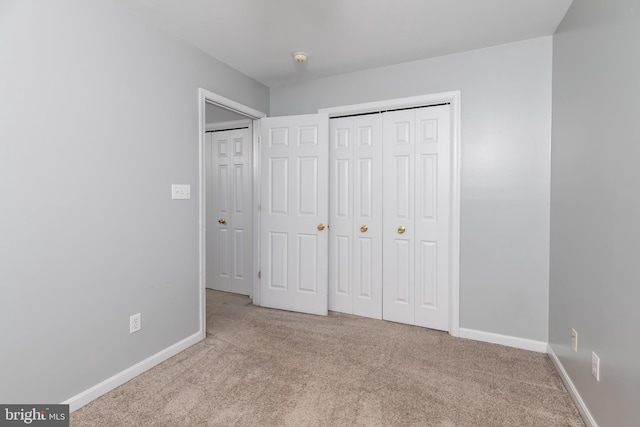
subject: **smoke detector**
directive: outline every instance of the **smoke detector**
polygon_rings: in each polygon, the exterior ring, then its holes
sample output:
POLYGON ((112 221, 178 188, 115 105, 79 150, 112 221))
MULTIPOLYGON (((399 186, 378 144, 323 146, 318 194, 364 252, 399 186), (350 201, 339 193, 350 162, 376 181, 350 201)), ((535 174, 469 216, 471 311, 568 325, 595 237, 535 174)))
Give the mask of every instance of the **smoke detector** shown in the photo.
POLYGON ((296 52, 293 54, 293 58, 296 62, 301 64, 306 62, 307 60, 307 54, 304 52, 296 52))

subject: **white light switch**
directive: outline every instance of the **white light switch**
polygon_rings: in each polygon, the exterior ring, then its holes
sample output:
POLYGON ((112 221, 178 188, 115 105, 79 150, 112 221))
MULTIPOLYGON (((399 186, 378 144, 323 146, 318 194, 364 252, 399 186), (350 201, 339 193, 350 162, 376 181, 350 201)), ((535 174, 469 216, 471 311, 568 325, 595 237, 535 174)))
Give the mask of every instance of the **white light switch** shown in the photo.
POLYGON ((171 187, 172 195, 172 199, 176 200, 181 199, 189 199, 191 198, 190 193, 190 185, 174 184, 173 183, 171 187))

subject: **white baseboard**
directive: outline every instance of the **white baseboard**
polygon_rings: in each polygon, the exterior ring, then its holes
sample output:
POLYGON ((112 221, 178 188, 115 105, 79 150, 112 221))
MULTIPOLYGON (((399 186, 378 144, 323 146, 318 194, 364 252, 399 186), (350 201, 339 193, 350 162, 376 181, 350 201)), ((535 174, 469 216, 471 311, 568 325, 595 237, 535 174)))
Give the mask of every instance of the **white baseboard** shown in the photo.
POLYGON ((528 339, 503 335, 487 332, 464 328, 459 328, 459 337, 508 346, 511 347, 538 352, 546 353, 548 346, 546 342, 537 341, 528 339))
POLYGON ((200 331, 171 346, 128 368, 92 387, 78 394, 61 403, 68 404, 71 413, 119 386, 175 355, 195 344, 203 339, 203 335, 200 331))
POLYGON ((591 414, 570 378, 559 359, 550 345, 548 345, 547 352, 550 358, 571 396, 587 427, 599 427, 591 414))

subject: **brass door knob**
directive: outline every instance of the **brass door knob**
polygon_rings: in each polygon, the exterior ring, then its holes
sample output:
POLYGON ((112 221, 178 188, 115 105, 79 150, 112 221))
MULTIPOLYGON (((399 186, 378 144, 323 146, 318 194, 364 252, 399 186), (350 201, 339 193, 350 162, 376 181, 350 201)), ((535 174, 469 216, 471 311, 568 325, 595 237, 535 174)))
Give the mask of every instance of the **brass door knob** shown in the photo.
POLYGON ((220 224, 226 224, 226 220, 224 219, 219 219, 218 222, 220 224))
POLYGON ((397 230, 397 231, 399 234, 403 234, 406 230, 404 226, 399 226, 397 230))
POLYGON ((368 227, 367 225, 363 225, 360 227, 360 231, 363 232, 363 233, 368 231, 368 227))
POLYGON ((325 229, 325 225, 322 223, 320 223, 317 227, 318 230, 321 231, 325 229))

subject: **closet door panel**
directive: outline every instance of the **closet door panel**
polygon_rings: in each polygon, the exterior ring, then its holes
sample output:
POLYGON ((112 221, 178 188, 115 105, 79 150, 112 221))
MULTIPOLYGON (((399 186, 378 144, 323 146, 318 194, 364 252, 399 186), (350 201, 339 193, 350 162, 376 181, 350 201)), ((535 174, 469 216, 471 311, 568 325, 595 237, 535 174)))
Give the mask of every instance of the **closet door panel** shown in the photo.
POLYGON ((353 118, 343 118, 329 120, 330 142, 330 190, 329 268, 329 310, 353 314, 353 286, 352 282, 353 256, 353 239, 352 232, 353 210, 353 118))
POLYGON ((383 117, 384 141, 384 173, 383 196, 384 200, 383 223, 383 319, 410 324, 414 324, 414 285, 415 231, 414 227, 415 193, 415 142, 414 121, 415 113, 412 109, 385 113, 383 117))
POLYGON ((429 107, 416 110, 416 216, 415 221, 416 237, 415 248, 417 260, 415 286, 416 293, 415 310, 415 325, 449 331, 450 251, 450 210, 451 198, 450 109, 448 105, 434 107, 429 107))
POLYGON ((353 304, 353 314, 380 319, 382 318, 382 160, 382 114, 354 117, 354 128, 355 140, 353 157, 355 166, 354 181, 354 211, 352 229, 352 235, 354 239, 353 257, 354 261, 353 276, 354 293, 353 304))

